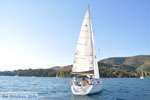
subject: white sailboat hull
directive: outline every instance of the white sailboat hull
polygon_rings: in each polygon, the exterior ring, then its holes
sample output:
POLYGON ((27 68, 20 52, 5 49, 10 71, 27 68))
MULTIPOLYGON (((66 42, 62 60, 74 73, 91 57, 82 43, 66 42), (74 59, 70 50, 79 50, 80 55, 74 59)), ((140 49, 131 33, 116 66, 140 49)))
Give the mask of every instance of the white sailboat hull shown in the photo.
POLYGON ((140 79, 144 79, 143 75, 142 77, 141 75, 140 79))
POLYGON ((102 83, 94 83, 96 84, 89 85, 82 87, 83 86, 78 86, 74 84, 71 86, 72 93, 75 95, 85 95, 98 93, 102 91, 102 83))

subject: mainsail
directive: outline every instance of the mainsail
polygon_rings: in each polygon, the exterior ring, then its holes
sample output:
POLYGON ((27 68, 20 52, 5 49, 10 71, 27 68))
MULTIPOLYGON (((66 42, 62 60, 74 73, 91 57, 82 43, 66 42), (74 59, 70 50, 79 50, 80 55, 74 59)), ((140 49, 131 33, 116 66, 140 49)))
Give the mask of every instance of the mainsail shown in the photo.
POLYGON ((89 8, 88 8, 85 15, 82 26, 80 32, 79 39, 78 39, 76 51, 73 65, 72 72, 72 73, 77 74, 91 74, 95 76, 95 78, 99 78, 99 72, 97 63, 96 58, 96 51, 94 41, 92 29, 90 15, 89 8))

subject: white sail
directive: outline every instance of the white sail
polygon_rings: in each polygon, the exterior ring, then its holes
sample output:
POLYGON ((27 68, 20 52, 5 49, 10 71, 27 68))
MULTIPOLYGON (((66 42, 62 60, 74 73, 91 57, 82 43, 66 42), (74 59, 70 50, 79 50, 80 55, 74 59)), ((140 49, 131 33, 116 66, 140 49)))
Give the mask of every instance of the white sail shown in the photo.
POLYGON ((96 51, 94 41, 92 29, 90 17, 89 8, 88 8, 85 15, 82 26, 80 32, 79 39, 77 45, 74 61, 72 71, 74 73, 81 73, 88 72, 90 74, 94 74, 95 78, 99 78, 99 72, 97 63, 96 58, 96 51))

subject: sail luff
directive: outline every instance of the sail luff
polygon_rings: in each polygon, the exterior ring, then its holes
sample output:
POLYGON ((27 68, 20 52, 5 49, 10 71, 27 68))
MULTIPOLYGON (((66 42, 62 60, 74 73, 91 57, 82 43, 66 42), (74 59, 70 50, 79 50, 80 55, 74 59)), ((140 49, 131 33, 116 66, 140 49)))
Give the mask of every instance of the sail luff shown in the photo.
MULTIPOLYGON (((96 51, 94 39, 93 32, 92 30, 92 34, 93 48, 93 58, 94 62, 93 60, 94 64, 94 77, 96 78, 100 78, 98 65, 96 55, 96 51)), ((91 25, 91 31, 92 29, 92 23, 91 25)))
POLYGON ((91 33, 92 45, 93 49, 92 47, 93 55, 93 59, 94 73, 94 78, 100 78, 99 73, 99 71, 96 57, 96 51, 94 39, 92 27, 92 24, 90 16, 90 10, 88 5, 89 14, 89 18, 90 28, 91 33))

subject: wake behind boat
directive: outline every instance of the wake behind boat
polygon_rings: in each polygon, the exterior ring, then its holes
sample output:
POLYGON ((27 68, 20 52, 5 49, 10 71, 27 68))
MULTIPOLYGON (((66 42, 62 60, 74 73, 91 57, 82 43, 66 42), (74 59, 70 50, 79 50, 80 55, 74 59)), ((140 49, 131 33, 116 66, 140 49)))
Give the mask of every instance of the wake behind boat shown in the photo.
POLYGON ((97 93, 101 91, 102 89, 102 81, 100 79, 98 66, 96 56, 96 52, 94 40, 92 28, 90 16, 89 6, 88 8, 85 15, 82 26, 80 32, 79 39, 78 39, 76 51, 73 65, 72 72, 75 76, 73 80, 71 82, 72 86, 71 87, 72 93, 75 95, 85 95, 97 93), (79 80, 77 76, 81 76, 79 77, 82 78, 81 82, 79 82, 79 80))

